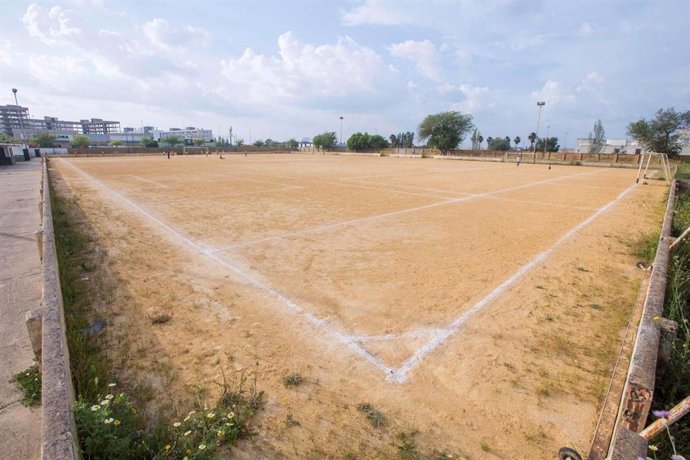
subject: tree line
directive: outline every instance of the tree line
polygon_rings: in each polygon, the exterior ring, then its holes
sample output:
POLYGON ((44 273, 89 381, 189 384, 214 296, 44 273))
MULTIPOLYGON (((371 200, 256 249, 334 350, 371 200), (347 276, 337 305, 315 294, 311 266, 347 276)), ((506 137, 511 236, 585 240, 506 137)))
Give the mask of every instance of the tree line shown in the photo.
MULTIPOLYGON (((678 154, 683 148, 682 132, 690 129, 690 110, 678 112, 673 108, 658 110, 653 118, 630 122, 627 126, 627 134, 648 151, 671 154, 678 154)), ((418 127, 419 140, 426 141, 426 146, 438 149, 443 155, 457 148, 471 131, 472 149, 480 149, 485 139, 474 124, 472 115, 453 111, 427 115, 418 127)), ((391 134, 388 141, 381 136, 358 132, 353 134, 347 141, 347 148, 353 151, 375 150, 390 147, 414 147, 414 133, 408 132, 391 134)), ((538 137, 534 131, 527 136, 529 150, 557 152, 561 149, 558 136, 538 137)), ((501 151, 518 150, 522 140, 520 136, 491 136, 486 139, 488 149, 501 151)), ((589 133, 589 153, 600 153, 606 145, 605 130, 600 119, 594 123, 593 131, 589 133)), ((338 144, 335 132, 325 132, 314 137, 313 144, 317 149, 330 150, 338 144)), ((690 138, 690 133, 684 134, 690 138)))

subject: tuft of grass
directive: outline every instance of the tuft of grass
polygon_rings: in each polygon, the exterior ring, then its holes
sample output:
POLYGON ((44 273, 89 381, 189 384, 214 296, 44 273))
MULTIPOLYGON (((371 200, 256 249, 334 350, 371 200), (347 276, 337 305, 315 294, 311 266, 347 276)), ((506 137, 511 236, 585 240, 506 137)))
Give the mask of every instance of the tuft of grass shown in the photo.
POLYGON ((491 451, 489 444, 483 441, 480 444, 482 451, 489 452, 491 451))
POLYGON ((293 415, 292 413, 288 413, 286 417, 285 424, 286 427, 289 428, 297 426, 301 425, 300 424, 297 420, 295 420, 293 415))
POLYGON ((296 387, 300 385, 304 380, 302 376, 298 373, 291 373, 283 378, 283 383, 285 387, 296 387))
POLYGON ((640 237, 633 245, 633 250, 634 254, 648 265, 652 263, 655 257, 657 249, 660 232, 654 232, 640 237))
POLYGON ((12 379, 22 393, 22 397, 21 401, 24 406, 29 407, 37 405, 41 402, 41 374, 38 365, 35 363, 25 370, 14 375, 12 379))
POLYGON ((361 403, 356 407, 359 411, 364 413, 367 417, 372 426, 376 428, 384 426, 386 423, 386 419, 384 415, 379 411, 374 408, 371 404, 367 403, 361 403))
POLYGON ((401 443, 397 446, 398 452, 400 457, 404 459, 410 459, 415 460, 419 458, 419 454, 417 450, 416 446, 412 438, 408 435, 402 432, 398 437, 401 443))

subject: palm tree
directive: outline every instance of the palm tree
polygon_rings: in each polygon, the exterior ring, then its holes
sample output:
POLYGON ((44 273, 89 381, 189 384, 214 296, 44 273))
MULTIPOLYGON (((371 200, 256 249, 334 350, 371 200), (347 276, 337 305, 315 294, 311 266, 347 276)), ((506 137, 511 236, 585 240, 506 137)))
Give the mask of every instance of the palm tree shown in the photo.
POLYGON ((493 139, 491 136, 487 138, 487 150, 491 148, 491 145, 493 141, 493 139))
POLYGON ((529 142, 530 140, 530 150, 533 150, 534 145, 535 141, 536 143, 537 137, 536 133, 533 132, 532 131, 528 137, 529 142))
POLYGON ((477 139, 478 144, 479 146, 479 150, 481 150, 481 145, 484 139, 482 135, 479 135, 477 139))
POLYGON ((516 151, 518 146, 518 145, 521 141, 521 138, 518 136, 516 136, 514 140, 515 146, 516 151))

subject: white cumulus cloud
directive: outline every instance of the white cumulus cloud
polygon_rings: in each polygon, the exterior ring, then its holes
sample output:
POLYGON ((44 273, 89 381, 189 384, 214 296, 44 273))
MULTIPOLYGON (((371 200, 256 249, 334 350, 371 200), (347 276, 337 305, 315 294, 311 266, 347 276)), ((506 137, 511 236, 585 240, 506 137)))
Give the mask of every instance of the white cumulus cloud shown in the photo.
POLYGON ((368 0, 363 4, 345 13, 341 16, 341 20, 344 25, 351 26, 368 24, 373 25, 393 25, 405 22, 401 14, 399 9, 387 7, 381 0, 368 0))
POLYGON ((165 20, 158 18, 154 18, 143 25, 144 34, 153 45, 166 50, 177 48, 187 48, 195 46, 201 46, 209 44, 211 39, 208 33, 201 29, 195 28, 191 26, 177 27, 165 20))
POLYGON ((344 98, 355 93, 375 92, 382 75, 391 74, 388 66, 376 52, 358 44, 351 37, 340 37, 336 43, 317 46, 300 42, 291 31, 278 36, 278 54, 274 56, 259 54, 249 47, 238 59, 222 59, 221 66, 227 91, 220 91, 230 97, 234 88, 242 88, 242 92, 249 102, 263 104, 286 103, 298 100, 308 104, 310 100, 321 98, 330 99, 344 98))
POLYGON ((431 41, 427 40, 421 41, 408 40, 400 43, 389 45, 387 50, 395 57, 411 61, 415 64, 415 68, 423 75, 435 81, 440 79, 440 70, 438 65, 439 57, 439 53, 437 48, 431 41))
POLYGON ((81 21, 78 15, 72 11, 64 10, 60 7, 56 6, 48 10, 37 4, 31 4, 27 9, 22 19, 22 21, 30 35, 39 39, 49 45, 60 43, 66 39, 78 36, 82 33, 82 28, 78 25, 81 21))

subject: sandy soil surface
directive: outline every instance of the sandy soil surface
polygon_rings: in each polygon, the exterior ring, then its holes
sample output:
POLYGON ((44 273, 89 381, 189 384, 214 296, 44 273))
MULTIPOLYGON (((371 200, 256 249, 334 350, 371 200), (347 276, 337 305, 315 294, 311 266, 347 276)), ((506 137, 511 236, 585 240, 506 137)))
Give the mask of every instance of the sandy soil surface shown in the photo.
POLYGON ((246 456, 390 458, 408 440, 423 457, 446 452, 456 458, 553 458, 558 447, 569 446, 587 451, 642 275, 632 251, 636 240, 658 228, 668 187, 660 180, 634 186, 634 170, 532 165, 390 158, 283 155, 230 156, 223 160, 215 157, 86 158, 51 160, 52 180, 59 193, 76 197, 86 225, 106 252, 108 276, 117 291, 101 305, 114 358, 131 381, 149 378, 162 402, 173 396, 188 399, 192 388, 204 388, 213 395, 222 370, 255 372, 268 400, 259 420, 259 436, 243 447, 246 456), (356 406, 366 401, 386 416, 387 425, 374 429, 356 406), (298 388, 284 388, 282 378, 295 371, 307 379, 298 388), (156 311, 167 311, 173 318, 166 324, 151 324, 156 311))

